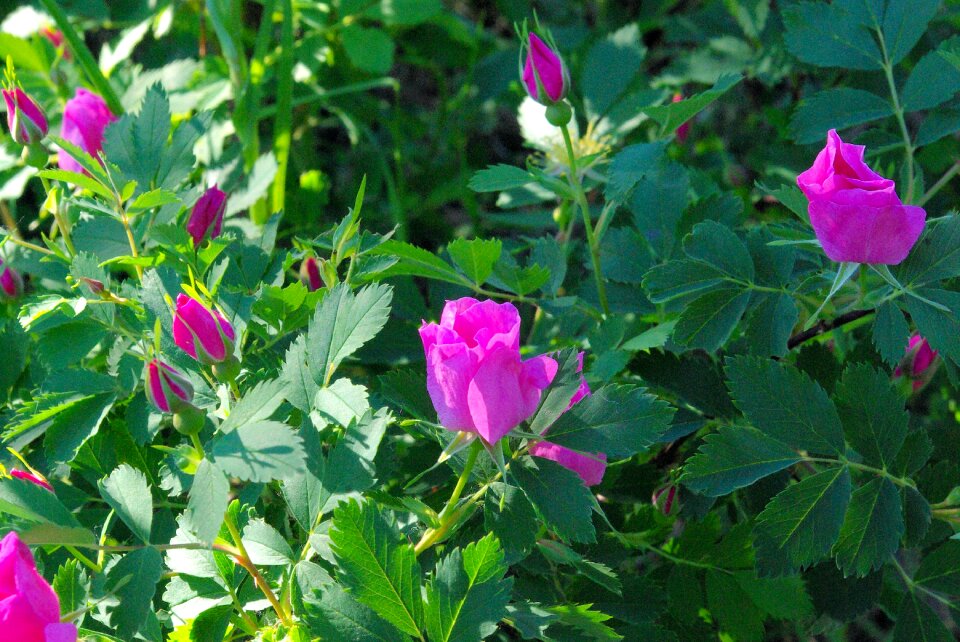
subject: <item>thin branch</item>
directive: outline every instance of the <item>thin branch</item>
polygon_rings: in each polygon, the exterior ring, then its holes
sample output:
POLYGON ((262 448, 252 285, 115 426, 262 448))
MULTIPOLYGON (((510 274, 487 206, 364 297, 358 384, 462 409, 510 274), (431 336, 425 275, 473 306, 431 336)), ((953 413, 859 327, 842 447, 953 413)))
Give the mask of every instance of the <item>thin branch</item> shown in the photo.
POLYGON ((822 320, 818 322, 810 328, 794 335, 790 337, 787 344, 789 351, 805 342, 815 337, 874 313, 875 309, 860 309, 845 313, 831 320, 822 320))

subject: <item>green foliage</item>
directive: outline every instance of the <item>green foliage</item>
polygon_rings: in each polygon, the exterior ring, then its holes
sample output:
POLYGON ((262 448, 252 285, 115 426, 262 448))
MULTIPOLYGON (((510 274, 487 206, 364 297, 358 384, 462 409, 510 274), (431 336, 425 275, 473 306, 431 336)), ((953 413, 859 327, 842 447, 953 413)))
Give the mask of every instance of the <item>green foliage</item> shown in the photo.
POLYGON ((99 483, 100 493, 122 521, 145 543, 150 543, 153 514, 152 498, 146 478, 142 472, 124 464, 116 469, 109 477, 99 483))

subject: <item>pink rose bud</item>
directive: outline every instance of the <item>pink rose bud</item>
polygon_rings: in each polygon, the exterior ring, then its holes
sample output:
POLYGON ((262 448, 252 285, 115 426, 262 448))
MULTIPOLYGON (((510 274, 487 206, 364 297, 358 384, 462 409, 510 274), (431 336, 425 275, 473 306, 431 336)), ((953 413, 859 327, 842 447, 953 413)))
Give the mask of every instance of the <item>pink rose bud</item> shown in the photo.
MULTIPOLYGON (((64 110, 61 137, 79 147, 96 158, 102 149, 103 138, 106 127, 116 119, 100 96, 80 87, 74 97, 67 102, 64 110)), ((78 162, 62 151, 59 154, 59 165, 61 169, 81 173, 86 173, 78 162)))
POLYGON ((194 390, 188 379, 176 369, 158 359, 154 359, 147 364, 145 371, 145 391, 148 399, 159 411, 167 413, 176 413, 192 405, 194 390))
POLYGON ((678 487, 674 484, 669 484, 655 490, 651 498, 651 503, 663 514, 667 516, 675 514, 679 511, 679 502, 677 496, 678 487))
POLYGON ((320 271, 320 267, 317 259, 313 256, 308 256, 302 262, 300 270, 300 279, 307 287, 311 291, 315 291, 323 287, 323 283, 320 271))
POLYGON ((48 125, 45 115, 38 105, 20 87, 1 90, 6 105, 8 125, 11 135, 18 144, 25 145, 30 145, 38 143, 47 135, 48 125))
POLYGON ((37 475, 32 473, 14 468, 10 470, 10 476, 14 478, 26 480, 44 488, 49 491, 53 492, 53 488, 48 481, 37 475))
POLYGON ((922 232, 925 224, 925 212, 921 207, 904 205, 896 194, 894 181, 882 177, 870 169, 864 161, 864 146, 843 143, 834 129, 829 131, 826 146, 818 155, 812 167, 798 176, 797 183, 809 200, 808 214, 816 235, 828 257, 837 262, 896 265, 904 260, 922 232))
POLYGON ((61 623, 59 599, 52 588, 37 571, 32 553, 15 532, 10 532, 0 542, 0 631, 4 640, 15 640, 19 642, 76 642, 78 635, 77 627, 72 623, 61 623))
POLYGON ((206 237, 212 239, 221 235, 223 219, 226 207, 227 195, 215 185, 205 192, 198 200, 193 207, 186 226, 187 231, 193 239, 194 247, 198 247, 206 237))
POLYGON ((62 50, 64 59, 69 60, 71 59, 71 54, 64 46, 64 35, 60 30, 52 28, 49 26, 45 26, 40 29, 39 33, 44 37, 58 50, 62 50))
MULTIPOLYGON (((559 464, 578 474, 587 486, 592 486, 601 483, 605 472, 606 464, 606 457, 602 452, 591 455, 582 453, 548 442, 536 442, 529 449, 530 455, 546 458, 559 464)), ((585 397, 591 394, 589 386, 585 379, 581 376, 580 385, 577 391, 572 396, 567 408, 568 409, 585 397)), ((577 372, 581 372, 583 367, 583 352, 577 354, 579 362, 577 372)), ((542 434, 548 433, 549 429, 542 434)))
POLYGON ((558 363, 550 357, 540 356, 522 362, 519 347, 520 315, 511 303, 498 304, 489 300, 481 302, 468 297, 446 302, 439 324, 424 322, 419 331, 426 355, 427 388, 441 424, 449 430, 475 432, 492 445, 536 411, 543 391, 556 374, 558 363))
POLYGON ((926 385, 933 377, 937 368, 937 360, 938 352, 932 349, 927 340, 918 334, 913 334, 910 339, 906 350, 906 354, 894 371, 894 377, 902 377, 905 373, 912 382, 913 391, 917 391, 926 385))
POLYGON ((9 266, 5 266, 1 258, 0 261, 0 292, 2 292, 1 298, 6 298, 13 299, 19 297, 23 290, 23 282, 18 272, 9 266))
MULTIPOLYGON (((677 128, 675 133, 677 142, 681 144, 685 143, 688 136, 691 125, 690 120, 686 121, 677 128)), ((683 97, 682 93, 678 92, 672 96, 672 103, 677 103, 682 101, 683 97)))
POLYGON ((562 100, 567 95, 571 83, 568 71, 563 61, 557 53, 540 38, 535 34, 531 32, 528 38, 526 59, 522 74, 522 80, 530 97, 544 105, 549 105, 562 100), (538 78, 539 84, 544 90, 546 95, 541 96, 538 90, 538 78))
POLYGON ((215 364, 228 360, 232 355, 235 337, 234 331, 231 325, 218 311, 209 309, 198 301, 181 293, 177 299, 173 328, 174 342, 188 354, 202 363, 215 364))
POLYGON ((86 277, 80 277, 80 281, 82 281, 90 290, 94 294, 101 294, 105 289, 104 283, 99 280, 86 277))

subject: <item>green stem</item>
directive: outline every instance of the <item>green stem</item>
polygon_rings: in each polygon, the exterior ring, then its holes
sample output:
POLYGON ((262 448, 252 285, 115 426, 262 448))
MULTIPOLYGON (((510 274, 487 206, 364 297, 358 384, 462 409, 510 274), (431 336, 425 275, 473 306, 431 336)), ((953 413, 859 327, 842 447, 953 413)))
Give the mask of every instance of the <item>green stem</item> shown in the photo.
POLYGON ((102 566, 97 564, 91 560, 74 547, 69 545, 64 547, 78 560, 93 571, 98 574, 102 572, 102 566))
POLYGON ((948 169, 934 185, 930 187, 924 195, 918 200, 917 205, 922 206, 924 205, 955 176, 960 172, 960 161, 957 161, 948 169))
POLYGON ((293 53, 294 42, 293 31, 293 9, 292 0, 281 0, 283 16, 281 30, 281 48, 277 63, 277 113, 274 125, 274 151, 278 166, 273 185, 272 201, 273 201, 272 211, 277 213, 285 209, 285 190, 291 143, 292 131, 293 53))
POLYGON ((726 569, 705 563, 702 563, 678 557, 666 552, 659 548, 642 542, 634 543, 630 543, 624 540, 624 543, 646 551, 679 565, 683 565, 731 574, 732 572, 726 569))
POLYGON ((897 477, 889 473, 887 470, 873 467, 858 463, 852 462, 845 458, 832 459, 828 458, 804 457, 802 461, 820 463, 825 463, 837 465, 842 465, 888 479, 893 483, 900 486, 916 489, 916 484, 912 479, 905 477, 897 477))
POLYGON ((594 229, 590 217, 589 207, 577 173, 577 161, 567 124, 560 127, 563 136, 568 158, 569 165, 568 180, 571 188, 574 192, 582 216, 590 254, 598 296, 604 315, 609 315, 610 311, 600 265, 599 247, 594 234, 594 229))
POLYGON ((893 75, 893 65, 890 63, 882 30, 878 27, 877 31, 883 57, 883 69, 891 96, 895 116, 903 137, 905 149, 905 158, 907 165, 908 186, 904 202, 908 204, 912 202, 914 190, 915 171, 914 166, 914 154, 915 150, 905 121, 904 110, 901 104, 893 75))
POLYGON ((443 536, 455 520, 450 518, 457 515, 457 504, 469 479, 479 454, 483 447, 481 440, 477 438, 471 446, 462 472, 450 497, 438 517, 439 527, 427 529, 420 540, 416 545, 414 551, 418 555, 429 548, 443 536))
POLYGON ((192 444, 198 453, 201 457, 204 455, 204 451, 203 446, 199 439, 198 435, 195 433, 191 433, 190 437, 192 444))
POLYGON ((69 44, 71 51, 79 63, 91 84, 104 99, 113 114, 118 116, 123 114, 125 110, 112 86, 102 72, 92 54, 81 37, 73 27, 66 14, 61 8, 56 0, 41 0, 41 3, 53 19, 69 44))

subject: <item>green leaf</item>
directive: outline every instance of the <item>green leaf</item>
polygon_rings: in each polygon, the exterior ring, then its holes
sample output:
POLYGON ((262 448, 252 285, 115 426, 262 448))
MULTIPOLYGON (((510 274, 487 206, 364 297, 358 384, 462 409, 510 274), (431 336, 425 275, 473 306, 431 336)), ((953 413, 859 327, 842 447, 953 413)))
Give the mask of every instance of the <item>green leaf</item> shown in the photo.
POLYGON ((715 286, 723 279, 723 273, 695 261, 685 260, 667 262, 652 268, 643 276, 643 285, 652 303, 664 303, 683 296, 690 295, 715 286))
POLYGON ((468 183, 468 187, 472 190, 479 193, 503 191, 522 187, 534 181, 535 177, 524 169, 512 165, 498 164, 475 172, 468 183))
POLYGON ((907 287, 928 284, 960 275, 960 215, 953 215, 928 229, 911 251, 907 258, 895 271, 896 278, 907 287))
POLYGON ((914 582, 929 589, 953 595, 960 595, 960 541, 952 540, 944 543, 925 556, 913 578, 914 582))
POLYGON ((960 109, 944 107, 929 111, 920 125, 916 137, 915 145, 919 148, 926 146, 960 130, 960 109))
POLYGON ((734 576, 721 572, 711 571, 706 574, 706 588, 707 604, 720 629, 729 634, 739 642, 760 641, 764 635, 763 615, 734 576))
POLYGON ((791 118, 788 130, 790 137, 799 144, 806 144, 819 142, 825 139, 826 132, 831 129, 840 130, 894 115, 889 100, 867 91, 845 87, 841 87, 822 91, 805 99, 798 105, 791 118))
POLYGON ((585 103, 591 115, 604 116, 627 89, 640 71, 646 52, 637 23, 628 24, 593 44, 587 53, 580 78, 580 87, 583 94, 585 103))
POLYGON ((478 541, 470 544, 462 551, 455 549, 439 562, 433 576, 426 585, 425 623, 430 640, 446 642, 465 642, 486 639, 496 631, 497 624, 506 613, 506 605, 510 599, 513 580, 504 577, 507 570, 503 552, 496 537, 491 533, 478 541))
POLYGON ((548 527, 564 540, 581 543, 590 543, 596 540, 595 530, 591 520, 593 506, 595 501, 592 494, 577 474, 549 460, 526 457, 511 465, 510 472, 515 478, 518 484, 548 527))
POLYGON ((740 426, 722 426, 717 433, 708 434, 696 455, 686 462, 681 480, 687 487, 700 494, 712 497, 724 495, 738 488, 749 486, 759 479, 789 467, 802 459, 793 449, 753 428, 740 426))
POLYGON ((514 561, 526 557, 534 546, 538 529, 537 516, 532 506, 521 489, 495 481, 484 496, 484 528, 498 537, 509 559, 514 561))
POLYGON ((768 359, 752 357, 734 357, 727 360, 726 371, 728 385, 735 404, 754 425, 767 435, 799 450, 843 455, 845 448, 841 424, 835 408, 822 388, 801 371, 768 359))
POLYGON ((903 487, 901 491, 903 495, 903 506, 905 529, 903 540, 904 547, 912 548, 919 545, 925 537, 929 529, 932 518, 932 510, 928 501, 915 489, 908 487, 903 487))
POLYGON ((461 285, 467 285, 464 277, 446 262, 433 253, 410 244, 393 240, 388 240, 366 253, 375 256, 387 256, 397 258, 400 262, 380 273, 384 277, 404 275, 417 276, 439 280, 461 285))
POLYGON ((306 620, 313 635, 325 640, 361 640, 373 642, 402 642, 408 638, 391 625, 377 615, 375 611, 357 601, 338 584, 332 583, 324 586, 321 593, 314 598, 305 600, 306 620))
POLYGON ((898 548, 900 539, 905 530, 901 506, 900 497, 896 487, 889 479, 876 477, 854 491, 834 552, 838 565, 846 576, 855 574, 861 577, 881 567, 898 548))
POLYGON ((673 339, 682 345, 692 348, 700 348, 709 352, 715 351, 725 344, 741 319, 750 301, 752 292, 730 287, 719 287, 704 294, 688 305, 683 311, 674 328, 673 339))
POLYGON ((750 353, 758 356, 770 356, 783 357, 788 351, 788 341, 800 316, 795 301, 790 294, 783 292, 778 294, 769 293, 759 298, 759 302, 754 302, 748 315, 749 321, 745 333, 750 346, 750 353))
POLYGON ((489 282, 499 288, 523 296, 538 289, 550 280, 550 272, 538 265, 531 265, 521 268, 510 253, 506 252, 501 254, 489 278, 489 282))
POLYGON ((293 406, 305 414, 309 412, 319 387, 313 378, 308 361, 307 350, 307 338, 306 334, 300 334, 291 344, 285 353, 282 377, 284 382, 283 389, 284 395, 293 406))
POLYGON ((873 343, 886 363, 890 365, 896 365, 904 356, 909 337, 909 328, 899 307, 894 302, 886 302, 878 307, 874 322, 872 336, 873 343))
POLYGON ((303 441, 306 457, 305 466, 283 480, 282 489, 283 495, 292 514, 305 532, 310 533, 315 527, 320 516, 322 486, 325 473, 325 458, 323 454, 323 446, 319 433, 308 418, 300 427, 299 433, 303 441))
POLYGON ((570 401, 581 385, 582 377, 580 370, 581 360, 576 349, 568 349, 553 357, 559 364, 558 370, 542 399, 537 410, 529 420, 530 431, 537 434, 542 434, 561 416, 568 410, 570 401))
POLYGON ((368 285, 354 294, 346 284, 339 284, 326 294, 310 324, 306 339, 310 371, 315 382, 322 387, 328 384, 335 370, 342 361, 378 334, 389 317, 393 291, 390 286, 382 284, 368 285))
POLYGON ((266 196, 267 192, 270 188, 278 171, 279 166, 275 154, 271 151, 262 155, 256 160, 252 169, 249 174, 243 187, 235 190, 231 193, 227 202, 226 211, 227 216, 249 209, 266 196))
POLYGON ((546 436, 548 441, 576 450, 588 453, 603 453, 610 457, 629 457, 644 450, 657 441, 669 427, 674 411, 672 407, 641 389, 628 385, 608 385, 593 392, 561 415, 553 424, 546 436))
POLYGON ((242 540, 252 562, 259 566, 286 566, 294 561, 294 553, 284 537, 272 526, 261 519, 253 519, 243 528, 242 540))
POLYGON ((110 182, 101 163, 83 149, 69 141, 56 136, 51 135, 47 138, 60 148, 61 153, 65 152, 79 164, 86 172, 92 176, 102 184, 105 185, 110 182))
POLYGON ((758 578, 753 571, 739 571, 733 574, 743 591, 747 593, 755 605, 765 614, 773 618, 789 620, 797 620, 807 617, 813 613, 813 605, 807 591, 803 580, 799 577, 765 578, 758 578))
POLYGON ((370 502, 359 504, 352 500, 336 509, 330 530, 330 539, 338 570, 338 579, 359 602, 368 606, 404 633, 419 638, 424 619, 420 585, 421 573, 413 548, 387 519, 376 505, 370 502))
POLYGON ((150 543, 153 513, 153 508, 151 492, 146 478, 142 472, 127 464, 123 464, 112 472, 110 476, 98 483, 101 495, 114 510, 119 518, 145 543, 150 543))
POLYGON ((100 393, 85 396, 70 404, 63 407, 42 424, 45 430, 45 450, 48 457, 57 462, 69 462, 75 457, 77 452, 88 439, 97 433, 101 424, 111 409, 116 399, 115 393, 100 393))
POLYGON ((724 74, 719 76, 712 88, 675 103, 671 103, 645 108, 641 110, 661 125, 661 130, 665 132, 671 132, 707 107, 740 82, 743 77, 739 74, 724 74))
MULTIPOLYGON (((937 12, 941 4, 940 0, 887 0, 883 18, 878 24, 882 29, 888 55, 891 64, 897 64, 910 52, 926 30, 928 24, 937 12)), ((877 24, 875 12, 872 16, 877 24)))
POLYGON ((624 637, 605 623, 613 617, 594 608, 592 603, 584 604, 573 604, 569 603, 546 607, 546 611, 558 617, 558 622, 578 630, 591 640, 620 640, 624 637))
POLYGON ((447 246, 447 250, 456 265, 462 269, 468 278, 478 285, 484 283, 493 271, 494 266, 500 257, 502 249, 502 242, 498 239, 491 239, 487 240, 477 239, 470 240, 456 239, 447 246))
POLYGON ((785 29, 785 40, 788 50, 801 61, 823 67, 839 67, 864 70, 880 70, 883 64, 883 57, 875 41, 875 34, 871 33, 864 21, 850 10, 854 0, 827 4, 820 2, 802 2, 784 7, 782 12, 785 29))
POLYGON ((90 191, 102 197, 109 202, 114 202, 115 198, 112 190, 94 178, 88 175, 70 171, 57 169, 42 170, 38 174, 40 177, 59 181, 63 181, 70 184, 90 191))
POLYGON ((201 613, 194 619, 190 632, 190 642, 222 642, 225 638, 227 630, 233 615, 234 609, 233 605, 228 604, 207 609, 201 613))
MULTIPOLYGON (((0 479, 0 512, 31 521, 72 528, 80 528, 80 524, 73 515, 54 494, 28 480, 8 477, 0 479)), ((93 540, 92 532, 89 539, 93 540)))
POLYGON ((428 396, 426 386, 426 377, 423 372, 410 369, 395 369, 377 378, 380 385, 379 394, 411 416, 418 419, 431 420, 436 420, 436 412, 428 396))
POLYGON ((794 184, 783 184, 774 189, 769 187, 758 181, 755 186, 768 195, 773 197, 785 207, 794 213, 801 221, 808 221, 808 201, 800 189, 794 184))
POLYGON ((348 379, 342 378, 336 380, 329 386, 318 390, 313 402, 314 420, 320 429, 332 422, 344 427, 348 426, 350 422, 363 416, 370 407, 367 388, 353 383, 348 379))
POLYGON ((394 58, 394 43, 388 34, 379 29, 361 27, 355 24, 350 24, 341 30, 341 34, 343 45, 349 59, 358 69, 374 74, 382 75, 388 73, 393 66, 394 58))
POLYGON ((115 594, 119 599, 119 604, 110 610, 109 619, 111 628, 121 639, 132 640, 145 624, 150 613, 157 585, 163 572, 163 561, 159 552, 153 548, 143 548, 124 555, 118 562, 106 571, 106 592, 115 594))
MULTIPOLYGON (((905 301, 907 310, 921 335, 928 340, 932 348, 956 362, 960 362, 960 324, 955 313, 948 313, 915 297, 908 296, 905 301)), ((925 289, 917 292, 924 298, 940 305, 944 306, 953 311, 960 310, 960 293, 944 290, 925 289)))
POLYGON ((942 53, 960 45, 960 37, 953 37, 941 43, 938 48, 926 54, 914 67, 906 81, 901 98, 903 109, 908 112, 933 108, 951 99, 960 89, 960 70, 950 65, 945 65, 942 53))
POLYGON ((284 400, 285 389, 285 382, 283 378, 261 381, 239 399, 231 409, 230 413, 219 427, 220 433, 229 433, 249 423, 267 420, 271 417, 284 400))
POLYGON ((608 175, 608 181, 604 194, 608 201, 624 202, 633 191, 638 182, 648 177, 654 177, 662 171, 664 162, 667 145, 666 141, 650 143, 639 143, 625 147, 611 159, 608 175))
POLYGON ((51 584, 59 600, 61 613, 70 613, 85 607, 89 590, 89 582, 85 570, 79 566, 79 562, 75 559, 68 559, 58 570, 51 584))
POLYGON ((368 15, 382 19, 386 25, 414 25, 422 23, 439 14, 443 8, 440 0, 381 0, 380 4, 369 11, 368 15))
POLYGON ((180 202, 176 194, 166 189, 156 189, 141 194, 128 204, 128 210, 139 211, 144 211, 180 202))
POLYGON ((892 638, 892 642, 954 642, 955 638, 942 622, 939 615, 926 603, 924 595, 918 591, 908 590, 901 601, 897 615, 897 619, 892 638))
POLYGON ((325 461, 323 481, 319 496, 319 509, 321 513, 328 512, 344 499, 355 497, 372 486, 375 480, 375 469, 374 460, 381 441, 392 418, 385 409, 381 409, 375 414, 368 411, 364 417, 348 426, 342 438, 330 452, 325 461))
POLYGON ((119 167, 125 177, 136 181, 138 193, 148 192, 161 186, 157 180, 158 172, 171 129, 171 117, 169 100, 160 84, 155 84, 146 93, 139 115, 126 114, 106 128, 104 133, 103 148, 108 160, 119 167))
POLYGON ((230 484, 228 479, 218 467, 208 459, 203 459, 198 466, 189 493, 188 507, 186 512, 193 527, 195 535, 203 542, 211 544, 219 532, 229 501, 230 484))
POLYGON ((867 364, 856 364, 848 367, 835 390, 837 408, 847 440, 854 449, 863 456, 866 464, 886 469, 892 469, 908 431, 909 417, 902 397, 892 385, 889 375, 875 370, 867 364))
POLYGON ((545 557, 556 564, 572 566, 580 576, 602 587, 608 591, 617 595, 621 595, 623 589, 620 581, 616 574, 606 565, 585 559, 572 549, 557 541, 549 539, 544 539, 537 542, 538 549, 545 557))
POLYGON ((249 481, 266 483, 273 480, 282 479, 300 469, 303 465, 305 455, 300 437, 286 425, 275 421, 258 421, 244 424, 232 432, 218 436, 208 445, 208 452, 215 465, 228 475, 249 481))
POLYGON ((753 260, 746 246, 730 228, 714 221, 708 220, 696 225, 691 234, 683 239, 683 251, 693 260, 704 263, 729 276, 748 282, 753 280, 755 273, 753 260))
POLYGON ((631 352, 646 351, 656 348, 660 348, 664 346, 672 333, 677 321, 673 320, 661 323, 649 328, 633 338, 627 340, 620 346, 623 350, 631 352))
POLYGON ((847 467, 837 467, 807 477, 778 494, 757 517, 754 533, 754 542, 758 572, 765 576, 789 575, 815 563, 827 555, 839 535, 851 493, 850 476, 847 467))

